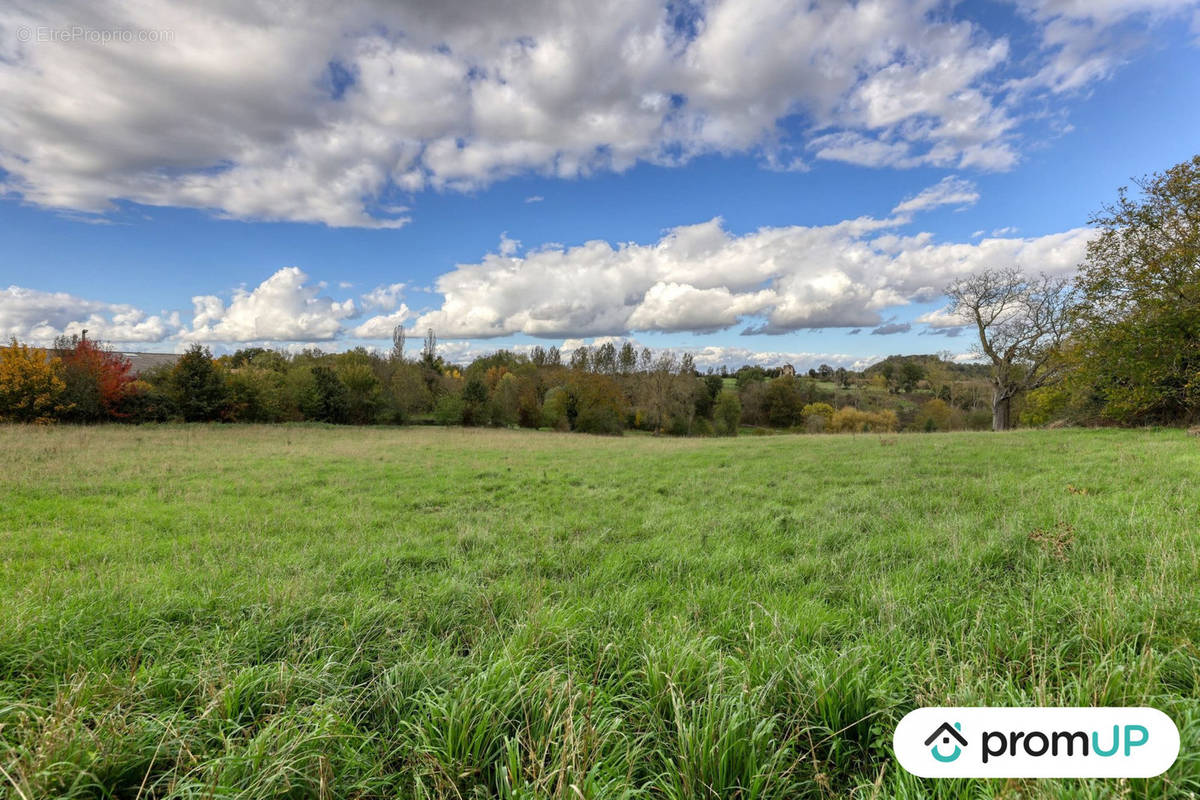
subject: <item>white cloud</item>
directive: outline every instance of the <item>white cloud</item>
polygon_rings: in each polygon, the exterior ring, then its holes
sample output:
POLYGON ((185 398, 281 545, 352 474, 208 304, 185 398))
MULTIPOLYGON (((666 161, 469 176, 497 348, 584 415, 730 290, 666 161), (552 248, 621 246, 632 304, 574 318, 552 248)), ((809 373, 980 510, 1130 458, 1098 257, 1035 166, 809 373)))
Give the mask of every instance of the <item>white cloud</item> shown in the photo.
POLYGON ((705 370, 711 367, 716 369, 723 365, 732 369, 745 364, 767 367, 776 367, 790 364, 798 371, 804 371, 815 368, 823 364, 857 370, 861 370, 882 359, 882 356, 857 356, 833 353, 754 351, 741 347, 709 346, 693 351, 696 367, 705 370))
POLYGON ((406 283, 395 283, 387 285, 379 286, 361 296, 363 308, 369 310, 373 309, 386 311, 390 311, 396 308, 400 297, 406 287, 406 283))
POLYGON ((974 183, 954 176, 947 176, 937 183, 925 189, 895 206, 891 213, 902 215, 943 205, 955 205, 966 208, 979 200, 979 194, 974 183))
POLYGON ((253 290, 237 289, 228 306, 216 295, 192 297, 194 312, 191 329, 181 332, 181 338, 205 342, 264 342, 277 341, 312 342, 333 340, 342 331, 341 321, 357 314, 353 300, 337 301, 319 295, 319 287, 307 285, 308 276, 297 267, 288 267, 279 270, 253 290))
POLYGON ((872 166, 1005 169, 1015 164, 1022 111, 1007 97, 1014 87, 1078 88, 1109 74, 1123 52, 1106 32, 1134 17, 1161 17, 1186 4, 1170 0, 1021 0, 1042 42, 1036 59, 1012 53, 1008 38, 953 16, 936 0, 795 3, 782 0, 717 0, 683 5, 634 0, 532 0, 516 3, 349 0, 334 7, 308 0, 282 6, 268 0, 196 5, 158 0, 68 0, 0 7, 0 168, 8 173, 3 188, 36 205, 94 213, 112 210, 115 200, 200 208, 236 218, 317 222, 332 226, 398 227, 410 221, 405 207, 391 202, 398 194, 432 188, 471 189, 521 172, 566 177, 627 168, 640 161, 675 166, 702 154, 752 152, 769 168, 805 168, 796 152, 872 166), (16 32, 72 29, 168 32, 157 41, 19 40, 16 32))
POLYGON ((414 324, 456 338, 484 338, 520 334, 546 338, 622 335, 635 331, 714 331, 750 320, 753 332, 778 333, 825 327, 880 327, 882 309, 933 300, 952 279, 992 265, 1018 265, 1033 271, 1068 273, 1082 260, 1090 231, 1083 228, 1036 238, 988 238, 972 243, 935 243, 928 232, 906 237, 888 231, 905 220, 854 219, 830 226, 765 228, 740 236, 730 234, 720 219, 672 229, 652 244, 616 244, 596 240, 574 247, 541 248, 518 257, 489 254, 479 263, 462 265, 436 279, 436 291, 445 297, 441 307, 422 315, 414 324))
POLYGON ((1033 74, 1010 81, 1009 87, 1024 91, 1047 89, 1054 93, 1075 91, 1108 77, 1146 40, 1147 28, 1198 6, 1196 0, 1015 0, 1018 7, 1035 25, 1041 38, 1042 66, 1033 74))
POLYGON ((511 239, 505 232, 501 234, 498 250, 499 254, 503 257, 511 257, 515 255, 521 246, 520 240, 511 239))
MULTIPOLYGON (((492 338, 520 334, 549 339, 627 335, 641 331, 706 333, 745 325, 743 332, 774 334, 831 327, 870 328, 878 334, 899 332, 907 321, 882 317, 885 310, 936 300, 950 280, 989 267, 1016 265, 1031 271, 1068 274, 1082 261, 1092 230, 1083 228, 1032 238, 994 236, 941 244, 928 232, 906 235, 896 232, 911 219, 904 213, 885 220, 863 217, 823 226, 765 227, 739 236, 728 231, 720 218, 667 230, 659 240, 647 244, 592 241, 571 248, 549 243, 518 253, 520 243, 502 234, 498 251, 473 264, 461 264, 437 278, 432 293, 442 295, 441 305, 418 314, 400 301, 405 283, 383 284, 361 295, 361 304, 323 296, 324 281, 314 283, 297 267, 282 268, 253 289, 235 288, 228 304, 215 294, 192 297, 192 323, 181 326, 178 312, 150 315, 131 305, 107 303, 16 287, 0 294, 0 335, 41 342, 86 327, 94 337, 123 342, 287 343, 389 338, 397 324, 422 332, 430 327, 451 340, 492 338), (350 326, 365 310, 379 313, 350 326)), ((946 203, 968 202, 976 194, 972 185, 949 178, 896 206, 907 213, 946 203)), ((932 329, 943 327, 937 318, 927 315, 916 320, 932 329)))
POLYGON ((540 195, 531 195, 533 196, 526 197, 524 201, 526 204, 539 203, 544 201, 544 197, 540 195))
POLYGON ((350 338, 361 339, 390 339, 396 327, 403 325, 412 318, 412 313, 406 305, 401 304, 400 308, 388 314, 374 316, 347 331, 350 338))
POLYGON ((926 325, 929 330, 936 332, 958 331, 969 323, 969 318, 959 314, 951 314, 945 309, 937 309, 918 316, 913 322, 926 325))
POLYGON ((151 315, 131 305, 90 300, 61 292, 47 292, 13 286, 5 290, 0 290, 0 339, 6 343, 14 337, 23 342, 44 345, 50 344, 57 336, 78 334, 86 329, 90 338, 122 343, 142 343, 161 342, 179 330, 179 315, 166 313, 151 315))

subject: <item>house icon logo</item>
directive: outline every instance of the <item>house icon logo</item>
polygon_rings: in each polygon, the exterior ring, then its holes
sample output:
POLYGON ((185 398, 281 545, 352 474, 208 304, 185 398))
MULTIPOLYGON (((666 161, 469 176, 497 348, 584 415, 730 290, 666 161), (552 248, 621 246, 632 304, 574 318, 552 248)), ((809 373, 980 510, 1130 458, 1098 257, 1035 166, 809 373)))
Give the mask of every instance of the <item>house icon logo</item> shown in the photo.
POLYGON ((940 762, 947 763, 955 761, 961 755, 961 748, 967 746, 967 741, 960 732, 962 727, 960 722, 956 722, 952 725, 944 721, 924 742, 925 746, 931 746, 931 755, 940 762), (938 750, 939 744, 948 745, 952 738, 957 741, 951 754, 944 755, 938 750), (940 738, 940 744, 934 743, 940 738))

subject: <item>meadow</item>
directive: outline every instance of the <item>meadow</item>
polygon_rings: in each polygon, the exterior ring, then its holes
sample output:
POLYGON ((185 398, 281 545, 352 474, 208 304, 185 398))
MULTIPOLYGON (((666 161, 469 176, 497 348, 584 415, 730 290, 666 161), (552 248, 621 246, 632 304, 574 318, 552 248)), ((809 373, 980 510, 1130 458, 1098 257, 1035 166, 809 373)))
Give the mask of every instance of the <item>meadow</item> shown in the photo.
POLYGON ((613 438, 508 430, 176 425, 167 427, 0 427, 0 793, 15 798, 1050 798, 1200 797, 1200 441, 1177 430, 1072 430, 852 436, 788 435, 727 439, 613 438), (1160 778, 1129 781, 925 781, 905 774, 891 758, 891 730, 903 714, 919 705, 1151 705, 1171 714, 1182 734, 1181 758, 1160 778))

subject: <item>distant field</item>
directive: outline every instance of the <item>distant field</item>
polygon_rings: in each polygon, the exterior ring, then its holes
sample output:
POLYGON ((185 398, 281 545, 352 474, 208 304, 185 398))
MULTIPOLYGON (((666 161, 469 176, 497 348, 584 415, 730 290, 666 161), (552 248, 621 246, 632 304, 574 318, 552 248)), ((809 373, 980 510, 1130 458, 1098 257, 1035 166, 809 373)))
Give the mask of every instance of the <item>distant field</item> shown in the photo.
POLYGON ((169 426, 41 429, 0 427, 0 795, 29 800, 52 797, 587 798, 1196 797, 1200 790, 1200 442, 1178 431, 1093 431, 677 439, 444 429, 169 426), (1147 781, 931 782, 907 776, 890 757, 891 728, 913 706, 935 705, 1151 705, 1170 713, 1182 731, 1181 758, 1165 776, 1147 781))

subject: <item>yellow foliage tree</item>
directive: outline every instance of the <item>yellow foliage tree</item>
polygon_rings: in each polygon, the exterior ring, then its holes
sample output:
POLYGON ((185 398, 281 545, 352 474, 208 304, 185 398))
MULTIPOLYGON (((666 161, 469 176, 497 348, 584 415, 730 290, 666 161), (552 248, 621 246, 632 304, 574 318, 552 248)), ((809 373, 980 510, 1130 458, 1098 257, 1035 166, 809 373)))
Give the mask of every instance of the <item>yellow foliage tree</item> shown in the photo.
POLYGON ((57 376, 58 358, 49 359, 44 351, 19 344, 14 337, 8 346, 0 347, 0 421, 46 423, 53 420, 55 414, 63 410, 60 400, 66 384, 57 376))
POLYGON ((952 409, 947 403, 939 398, 935 398, 926 402, 922 407, 917 417, 918 426, 928 430, 950 430, 952 417, 952 409))

